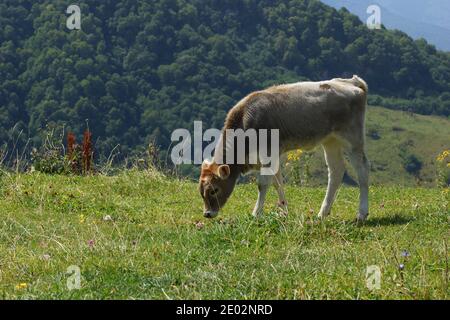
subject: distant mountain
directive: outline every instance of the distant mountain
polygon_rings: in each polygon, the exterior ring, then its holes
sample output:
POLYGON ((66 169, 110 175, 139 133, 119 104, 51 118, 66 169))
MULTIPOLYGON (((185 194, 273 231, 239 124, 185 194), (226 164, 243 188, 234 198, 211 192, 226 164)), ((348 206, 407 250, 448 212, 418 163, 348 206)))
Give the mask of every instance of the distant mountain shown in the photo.
POLYGON ((450 1, 446 0, 380 0, 376 1, 391 11, 397 13, 403 13, 403 17, 406 15, 415 18, 412 20, 427 23, 443 27, 450 30, 450 20, 449 16, 450 10, 450 1))
POLYGON ((322 2, 337 8, 345 7, 351 12, 358 15, 364 23, 369 15, 366 12, 368 6, 375 4, 379 5, 381 9, 382 23, 389 29, 397 29, 405 32, 415 39, 424 38, 430 43, 434 45, 440 50, 450 51, 450 0, 322 0, 322 2))

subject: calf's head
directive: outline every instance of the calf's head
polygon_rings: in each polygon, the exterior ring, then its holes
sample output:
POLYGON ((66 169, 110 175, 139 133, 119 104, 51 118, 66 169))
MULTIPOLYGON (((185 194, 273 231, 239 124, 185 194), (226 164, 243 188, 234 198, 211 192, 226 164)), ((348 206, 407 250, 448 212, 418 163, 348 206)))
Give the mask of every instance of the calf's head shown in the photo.
POLYGON ((217 216, 220 210, 225 204, 233 190, 237 179, 237 175, 232 173, 230 166, 225 164, 222 165, 216 164, 213 159, 212 163, 206 160, 202 163, 199 185, 199 190, 204 202, 204 216, 208 218, 213 218, 217 216))

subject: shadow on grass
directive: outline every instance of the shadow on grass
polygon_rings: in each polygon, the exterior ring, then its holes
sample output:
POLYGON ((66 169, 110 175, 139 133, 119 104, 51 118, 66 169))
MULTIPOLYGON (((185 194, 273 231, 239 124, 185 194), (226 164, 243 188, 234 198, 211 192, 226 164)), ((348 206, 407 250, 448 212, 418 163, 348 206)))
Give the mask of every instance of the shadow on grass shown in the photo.
POLYGON ((403 216, 399 214, 394 214, 396 215, 389 216, 377 217, 373 217, 369 216, 368 220, 363 223, 364 226, 370 226, 374 227, 379 226, 386 226, 405 225, 415 220, 411 217, 409 217, 403 216))

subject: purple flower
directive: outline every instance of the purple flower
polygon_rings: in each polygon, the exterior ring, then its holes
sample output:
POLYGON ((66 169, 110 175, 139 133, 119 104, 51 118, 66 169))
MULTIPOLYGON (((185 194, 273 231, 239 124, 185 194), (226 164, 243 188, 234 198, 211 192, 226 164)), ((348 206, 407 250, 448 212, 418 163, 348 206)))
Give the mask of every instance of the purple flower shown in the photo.
POLYGON ((410 254, 407 250, 403 250, 401 253, 401 256, 406 258, 410 256, 410 254))
POLYGON ((95 244, 95 240, 91 239, 92 240, 88 240, 87 245, 88 243, 88 246, 92 248, 95 244))
POLYGON ((195 225, 198 230, 202 229, 204 227, 204 223, 199 221, 200 222, 196 222, 195 225))

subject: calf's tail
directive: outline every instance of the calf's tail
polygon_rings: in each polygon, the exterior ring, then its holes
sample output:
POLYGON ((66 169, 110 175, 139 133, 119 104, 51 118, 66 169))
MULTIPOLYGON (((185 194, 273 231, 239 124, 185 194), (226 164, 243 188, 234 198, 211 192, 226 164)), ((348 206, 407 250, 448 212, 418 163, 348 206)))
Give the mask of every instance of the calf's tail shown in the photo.
POLYGON ((367 84, 363 79, 356 75, 355 74, 351 80, 353 84, 361 89, 367 94, 368 92, 368 86, 367 84))

